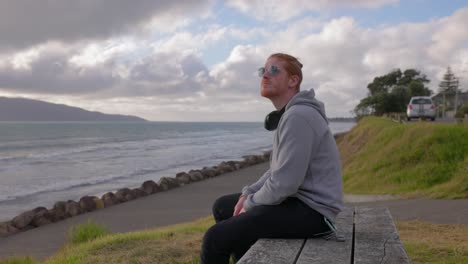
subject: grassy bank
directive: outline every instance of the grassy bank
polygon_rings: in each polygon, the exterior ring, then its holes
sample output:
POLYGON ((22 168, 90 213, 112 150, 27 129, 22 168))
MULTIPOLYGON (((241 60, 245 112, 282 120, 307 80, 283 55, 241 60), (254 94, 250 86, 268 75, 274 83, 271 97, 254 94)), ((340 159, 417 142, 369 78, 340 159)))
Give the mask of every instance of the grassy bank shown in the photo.
MULTIPOLYGON (((337 140, 342 155, 345 193, 364 193, 422 195, 443 198, 468 198, 468 124, 440 124, 421 122, 402 125, 388 120, 376 118, 365 118, 348 133, 337 140)), ((191 223, 125 234, 110 234, 104 229, 91 223, 73 229, 69 244, 53 256, 43 262, 35 261, 29 258, 11 259, 0 262, 0 264, 21 264, 44 263, 50 264, 107 263, 167 263, 192 264, 199 263, 199 256, 201 241, 204 233, 214 222, 211 216, 191 223)), ((408 255, 413 263, 468 263, 468 227, 461 225, 442 225, 416 221, 397 221, 397 227, 408 255)))
POLYGON ((400 124, 387 119, 377 118, 364 118, 349 133, 337 139, 343 163, 344 188, 346 193, 367 194, 394 194, 421 195, 438 198, 468 198, 468 124, 443 124, 428 122, 417 122, 405 124, 400 124))
MULTIPOLYGON (((32 264, 36 263, 57 264, 96 264, 119 263, 158 263, 181 264, 198 264, 201 242, 204 232, 215 222, 209 217, 190 223, 138 232, 122 234, 104 234, 94 226, 90 226, 85 232, 90 240, 84 239, 78 241, 71 238, 69 244, 51 258, 41 262, 28 258, 0 261, 0 264, 32 264), (96 238, 92 239, 92 233, 88 230, 95 230, 96 238)), ((468 227, 461 225, 443 225, 417 221, 397 221, 397 227, 406 250, 412 262, 416 264, 423 263, 445 263, 449 264, 468 263, 468 237, 464 235, 468 233, 468 227)))

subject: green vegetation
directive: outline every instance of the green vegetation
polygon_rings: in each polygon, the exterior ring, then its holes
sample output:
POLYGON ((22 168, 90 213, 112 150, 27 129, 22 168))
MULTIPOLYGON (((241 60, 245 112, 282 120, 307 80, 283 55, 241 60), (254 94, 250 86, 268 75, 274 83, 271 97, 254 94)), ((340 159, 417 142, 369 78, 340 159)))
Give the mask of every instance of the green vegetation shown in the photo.
POLYGON ((88 222, 83 224, 77 225, 77 226, 70 229, 69 235, 69 239, 72 244, 77 244, 90 241, 106 235, 110 233, 108 230, 101 226, 89 220, 88 221, 88 222))
MULTIPOLYGON (((98 264, 111 263, 158 263, 181 264, 200 264, 199 255, 203 234, 214 222, 211 216, 194 222, 138 232, 119 234, 109 234, 96 239, 78 244, 70 244, 53 256, 43 262, 35 262, 30 258, 13 258, 0 262, 0 264, 31 264, 35 263, 54 264, 77 264, 94 263, 98 264)), ((448 225, 434 224, 418 221, 397 221, 396 223, 399 233, 409 257, 414 264, 424 263, 468 263, 468 227, 461 225, 448 225)))
POLYGON ((100 263, 159 263, 186 264, 199 263, 199 254, 201 242, 204 232, 214 223, 213 218, 209 217, 190 223, 177 225, 144 231, 120 234, 109 234, 87 242, 76 244, 70 244, 45 262, 51 264, 100 263))
POLYGON ((464 225, 453 225, 435 224, 418 221, 397 221, 396 225, 402 241, 409 257, 414 264, 429 264, 444 263, 449 264, 468 263, 468 238, 466 235, 468 232, 468 227, 464 225))
MULTIPOLYGON (((382 118, 369 117, 363 119, 348 133, 337 139, 343 162, 344 183, 346 193, 378 193, 403 194, 450 198, 468 198, 468 124, 440 124, 425 122, 418 122, 404 125, 382 118)), ((60 251, 50 258, 42 262, 35 262, 30 258, 12 258, 0 262, 0 264, 21 264, 44 263, 48 264, 123 263, 149 263, 200 264, 199 258, 202 236, 214 222, 211 216, 189 223, 125 234, 109 234, 105 228, 91 222, 70 229, 70 242, 60 251)), ((413 263, 468 263, 468 227, 461 225, 440 225, 417 221, 398 221, 396 224, 407 253, 413 263)))
POLYGON ((359 104, 355 107, 354 112, 358 117, 362 116, 373 115, 381 116, 385 113, 390 113, 405 112, 407 104, 408 104, 412 96, 429 96, 432 92, 424 85, 429 82, 429 81, 423 73, 413 69, 408 69, 403 72, 399 69, 396 69, 385 75, 376 77, 372 82, 368 84, 367 88, 369 92, 367 97, 361 100, 359 104))
POLYGON ((459 108, 455 116, 455 117, 460 118, 464 118, 464 116, 468 114, 468 104, 465 104, 459 108))
POLYGON ((468 124, 443 124, 424 122, 401 124, 385 119, 373 117, 368 117, 363 119, 347 134, 337 139, 343 163, 344 189, 346 193, 369 194, 392 194, 421 195, 438 198, 468 198, 468 124))
POLYGON ((12 257, 14 258, 10 258, 4 261, 1 261, 0 259, 0 264, 33 264, 34 262, 32 258, 28 257, 12 257))

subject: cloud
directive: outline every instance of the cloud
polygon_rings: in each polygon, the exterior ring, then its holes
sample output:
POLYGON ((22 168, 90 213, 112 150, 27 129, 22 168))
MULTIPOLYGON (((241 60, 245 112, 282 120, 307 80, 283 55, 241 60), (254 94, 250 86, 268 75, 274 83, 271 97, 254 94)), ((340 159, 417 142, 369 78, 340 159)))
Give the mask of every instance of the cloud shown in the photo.
POLYGON ((143 0, 136 2, 121 0, 102 0, 98 1, 90 0, 73 1, 67 0, 36 1, 32 0, 17 0, 13 1, 0 1, 0 50, 14 50, 25 49, 35 45, 52 41, 59 41, 65 43, 71 43, 90 40, 96 41, 127 34, 135 34, 135 31, 147 30, 171 30, 178 26, 188 23, 193 14, 200 16, 208 16, 213 0, 195 1, 143 0))
POLYGON ((227 5, 241 12, 260 20, 285 21, 300 15, 305 12, 310 11, 324 11, 341 7, 364 8, 378 8, 390 4, 398 3, 400 0, 357 0, 353 1, 343 0, 314 0, 316 1, 302 0, 289 1, 273 0, 266 1, 264 0, 228 0, 227 5))
POLYGON ((464 67, 468 71, 468 30, 464 25, 468 24, 468 8, 464 8, 447 17, 427 21, 423 23, 406 23, 368 28, 358 24, 353 17, 340 17, 325 21, 309 18, 294 20, 271 34, 266 27, 251 28, 247 30, 231 25, 225 26, 217 25, 197 27, 196 33, 188 28, 183 28, 155 40, 124 36, 89 43, 81 42, 65 44, 61 41, 50 41, 16 53, 3 54, 0 60, 0 92, 21 94, 74 105, 104 112, 140 115, 151 120, 248 121, 261 121, 266 113, 274 109, 271 103, 259 95, 259 81, 256 72, 270 53, 283 52, 298 56, 304 65, 303 89, 314 88, 319 99, 325 102, 329 116, 346 116, 367 93, 366 85, 375 77, 383 75, 395 68, 415 68, 428 75, 431 80, 431 88, 436 91, 440 79, 449 64, 456 72, 464 67), (222 62, 210 66, 202 59, 216 47, 239 42, 222 62), (258 36, 261 42, 248 41, 258 36))

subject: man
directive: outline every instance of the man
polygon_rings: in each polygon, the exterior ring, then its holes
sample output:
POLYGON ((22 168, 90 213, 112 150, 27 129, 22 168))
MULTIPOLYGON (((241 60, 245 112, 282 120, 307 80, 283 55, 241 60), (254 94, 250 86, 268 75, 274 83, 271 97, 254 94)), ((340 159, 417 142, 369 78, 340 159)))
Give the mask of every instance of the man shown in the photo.
POLYGON ((294 57, 287 54, 277 53, 270 56, 265 63, 265 67, 258 70, 261 79, 261 95, 271 100, 277 110, 269 114, 265 121, 265 127, 269 130, 276 129, 270 163, 270 167, 257 182, 243 188, 242 193, 227 195, 218 199, 213 206, 213 212, 216 222, 206 233, 203 240, 201 259, 204 264, 228 264, 231 254, 235 262, 260 238, 303 238, 328 234, 334 231, 334 223, 336 216, 342 209, 342 179, 339 155, 334 138, 329 129, 323 103, 315 99, 314 91, 299 91, 302 78, 302 64, 294 57))

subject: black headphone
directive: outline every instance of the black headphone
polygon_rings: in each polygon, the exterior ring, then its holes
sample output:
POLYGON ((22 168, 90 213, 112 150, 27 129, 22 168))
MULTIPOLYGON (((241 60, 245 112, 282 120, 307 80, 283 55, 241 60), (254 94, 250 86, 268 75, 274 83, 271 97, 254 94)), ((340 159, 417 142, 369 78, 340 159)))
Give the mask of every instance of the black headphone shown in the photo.
POLYGON ((286 107, 284 107, 280 110, 274 111, 270 113, 265 117, 264 126, 268 131, 272 131, 276 129, 278 126, 278 124, 284 112, 286 107))

